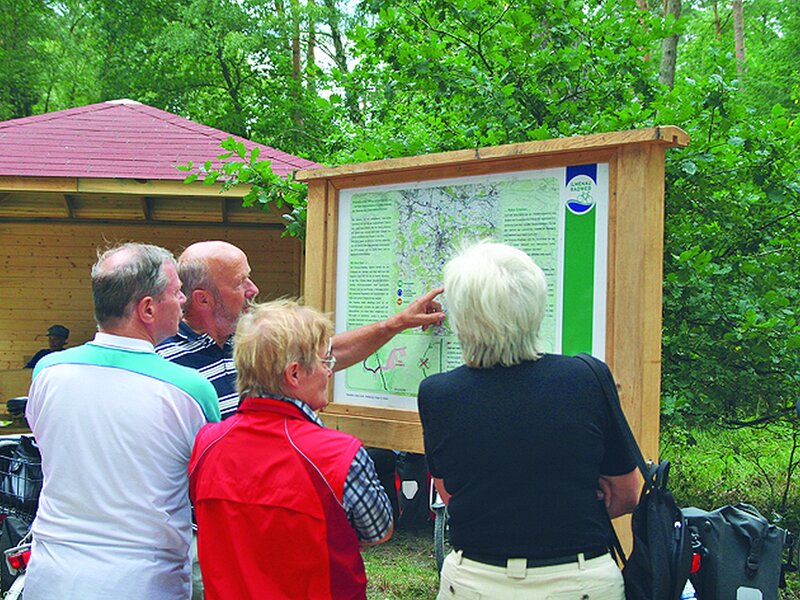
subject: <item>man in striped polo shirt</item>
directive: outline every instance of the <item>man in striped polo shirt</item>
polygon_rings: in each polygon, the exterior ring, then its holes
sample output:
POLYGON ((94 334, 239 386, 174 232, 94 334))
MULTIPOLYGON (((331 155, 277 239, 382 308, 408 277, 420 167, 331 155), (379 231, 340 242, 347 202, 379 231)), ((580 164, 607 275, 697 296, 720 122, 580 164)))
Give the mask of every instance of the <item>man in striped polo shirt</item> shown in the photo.
MULTIPOLYGON (((189 245, 178 260, 179 274, 187 300, 183 320, 176 335, 157 346, 156 351, 168 360, 196 369, 213 384, 219 397, 221 417, 225 419, 235 413, 239 403, 236 387, 236 370, 233 363, 233 349, 231 339, 240 316, 259 292, 259 288, 250 278, 250 265, 244 252, 232 244, 222 241, 205 241, 189 245)), ((441 323, 445 315, 435 298, 443 291, 439 287, 416 299, 404 310, 388 319, 335 335, 333 339, 333 351, 337 357, 336 370, 344 369, 365 359, 403 330, 419 326, 425 327, 441 323)))

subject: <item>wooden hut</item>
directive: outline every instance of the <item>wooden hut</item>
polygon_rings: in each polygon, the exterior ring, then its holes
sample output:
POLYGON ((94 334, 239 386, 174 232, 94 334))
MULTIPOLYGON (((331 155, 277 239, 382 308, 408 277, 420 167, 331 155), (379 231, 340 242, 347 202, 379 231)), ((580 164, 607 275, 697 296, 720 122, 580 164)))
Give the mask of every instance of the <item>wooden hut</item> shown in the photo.
MULTIPOLYGON (((98 249, 123 241, 140 241, 161 245, 177 253, 191 242, 207 239, 224 239, 242 248, 248 255, 262 298, 300 294, 303 245, 297 240, 281 236, 280 215, 241 206, 241 189, 220 193, 220 185, 184 184, 185 173, 175 167, 193 161, 200 164, 222 153, 220 142, 231 135, 135 101, 117 100, 0 123, 0 337, 0 401, 26 391, 30 373, 19 370, 38 349, 47 346, 47 328, 54 323, 70 328, 69 346, 76 346, 92 338, 95 330, 88 272, 98 249)), ((249 148, 260 147, 260 158, 270 160, 277 175, 320 165, 237 137, 249 148)))

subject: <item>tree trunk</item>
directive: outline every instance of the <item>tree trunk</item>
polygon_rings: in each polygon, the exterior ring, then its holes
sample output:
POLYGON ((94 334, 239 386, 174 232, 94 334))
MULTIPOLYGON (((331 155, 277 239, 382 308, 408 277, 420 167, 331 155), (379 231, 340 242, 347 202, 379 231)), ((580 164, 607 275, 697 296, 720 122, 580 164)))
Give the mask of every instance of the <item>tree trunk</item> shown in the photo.
POLYGON ((340 18, 341 14, 336 4, 336 0, 324 0, 326 8, 327 22, 330 30, 334 51, 333 59, 341 74, 342 83, 344 88, 344 101, 350 119, 355 123, 363 123, 363 117, 358 105, 358 99, 348 82, 349 66, 342 34, 340 18))
MULTIPOLYGON (((662 55, 661 59, 659 79, 661 83, 672 89, 674 86, 677 52, 678 40, 679 36, 676 34, 662 40, 662 55)), ((665 20, 668 15, 673 15, 676 23, 680 17, 681 9, 681 0, 665 0, 665 20)))
POLYGON ((292 35, 291 45, 292 53, 292 77, 295 82, 299 84, 301 77, 301 51, 300 28, 300 9, 298 0, 291 0, 292 35))
POLYGON ((737 71, 740 81, 743 80, 746 74, 746 58, 744 32, 743 4, 742 0, 732 0, 734 26, 735 48, 737 71))
POLYGON ((713 4, 713 8, 715 28, 716 34, 717 39, 721 39, 722 35, 721 25, 719 17, 718 7, 718 3, 715 1, 713 4))
MULTIPOLYGON (((275 8, 276 12, 279 16, 283 23, 290 22, 286 12, 286 8, 283 0, 275 0, 275 8)), ((290 53, 291 46, 287 36, 283 40, 282 44, 286 51, 290 53)))
MULTIPOLYGON (((636 0, 636 4, 639 10, 646 13, 650 10, 649 9, 647 0, 636 0)), ((650 55, 645 49, 642 58, 642 60, 646 62, 650 61, 650 55)), ((642 19, 642 25, 644 28, 645 24, 644 19, 642 19)))
MULTIPOLYGON (((316 69, 316 44, 317 40, 316 33, 315 13, 314 10, 309 10, 308 39, 305 53, 306 57, 305 71, 306 73, 306 87, 310 90, 316 90, 316 85, 315 75, 316 69)), ((308 5, 311 9, 314 4, 314 0, 308 0, 308 5)))
POLYGON ((292 116, 293 121, 299 130, 303 130, 303 119, 300 98, 300 93, 302 89, 301 41, 300 36, 300 29, 301 21, 299 0, 291 0, 291 18, 292 36, 291 41, 292 63, 292 95, 295 101, 292 116))

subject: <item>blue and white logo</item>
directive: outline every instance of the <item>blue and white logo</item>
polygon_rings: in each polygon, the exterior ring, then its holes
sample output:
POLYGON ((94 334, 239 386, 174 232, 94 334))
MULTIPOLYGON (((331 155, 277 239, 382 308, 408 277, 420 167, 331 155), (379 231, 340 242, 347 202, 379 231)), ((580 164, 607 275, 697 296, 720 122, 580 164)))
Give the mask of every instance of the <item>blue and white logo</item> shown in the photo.
POLYGON ((567 185, 567 196, 566 205, 570 212, 577 215, 587 214, 595 205, 595 191, 596 183, 591 177, 581 174, 571 179, 567 185))

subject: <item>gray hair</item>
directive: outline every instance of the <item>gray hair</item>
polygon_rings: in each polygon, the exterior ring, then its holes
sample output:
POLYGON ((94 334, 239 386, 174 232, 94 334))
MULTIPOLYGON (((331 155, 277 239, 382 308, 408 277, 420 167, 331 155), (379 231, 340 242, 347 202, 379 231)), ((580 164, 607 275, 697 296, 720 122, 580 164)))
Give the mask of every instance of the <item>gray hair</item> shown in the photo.
POLYGON ((547 298, 547 285, 543 271, 527 254, 520 250, 504 244, 482 241, 463 250, 444 267, 444 281, 449 321, 459 338, 465 363, 470 367, 488 368, 497 365, 509 366, 539 358, 539 331, 544 316, 547 298))
POLYGON ((95 309, 95 320, 100 327, 106 326, 129 317, 135 305, 145 297, 161 298, 168 284, 168 278, 162 267, 169 262, 176 264, 173 254, 162 247, 137 243, 125 243, 102 252, 98 251, 98 259, 91 271, 92 291, 95 309), (106 264, 120 253, 129 254, 122 260, 106 264))
POLYGON ((188 311, 192 303, 192 292, 197 289, 203 289, 209 291, 217 300, 219 295, 218 289, 211 275, 209 264, 208 260, 201 257, 194 257, 186 258, 182 256, 178 262, 178 274, 182 284, 182 291, 186 298, 184 310, 188 311))

